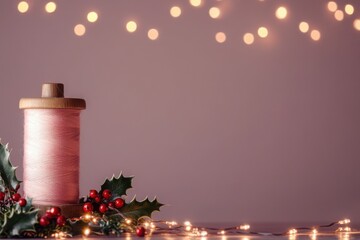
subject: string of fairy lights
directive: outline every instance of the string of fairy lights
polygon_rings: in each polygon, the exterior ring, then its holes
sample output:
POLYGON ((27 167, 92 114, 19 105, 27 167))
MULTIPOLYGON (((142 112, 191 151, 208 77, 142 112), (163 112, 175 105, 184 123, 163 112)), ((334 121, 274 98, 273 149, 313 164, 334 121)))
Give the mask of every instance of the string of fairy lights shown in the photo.
MULTIPOLYGON (((328 1, 326 4, 327 9, 334 17, 335 21, 343 21, 347 17, 353 17, 356 12, 355 8, 352 4, 343 2, 339 3, 332 1, 328 1)), ((256 31, 243 33, 242 38, 244 44, 251 45, 256 41, 267 38, 270 33, 269 26, 259 26, 256 31)), ((321 31, 305 20, 298 23, 298 28, 300 32, 306 34, 314 41, 319 41, 321 38, 321 31)), ((209 17, 214 20, 219 20, 225 15, 225 11, 219 6, 213 6, 207 7, 209 17)), ((274 16, 280 21, 285 21, 290 16, 288 7, 280 5, 275 9, 274 16)), ((79 23, 74 26, 73 31, 76 36, 80 37, 86 35, 86 23, 79 23)), ((124 25, 125 30, 130 33, 135 33, 138 29, 138 23, 134 20, 129 20, 124 25)), ((169 11, 169 15, 174 18, 178 18, 182 16, 183 9, 179 6, 175 5, 170 7, 169 11)), ((19 12, 23 14, 28 13, 31 7, 28 1, 20 1, 17 6, 19 12)), ((150 28, 147 32, 148 39, 154 41, 159 39, 160 35, 159 29, 155 28, 150 28)), ((214 38, 216 42, 221 44, 227 42, 227 33, 219 31, 215 33, 214 38)), ((51 0, 44 5, 44 10, 49 14, 53 14, 57 9, 57 4, 51 0)), ((97 22, 99 15, 97 11, 89 11, 86 15, 87 23, 93 23, 97 22)), ((190 6, 196 8, 206 8, 205 0, 188 0, 190 6)), ((353 19, 353 27, 356 31, 360 31, 360 17, 354 17, 353 19)), ((266 0, 259 0, 259 2, 263 2, 266 0)), ((221 0, 216 1, 221 3, 221 0)))
MULTIPOLYGON (((222 240, 226 240, 229 237, 233 236, 240 237, 241 240, 248 240, 253 236, 285 236, 290 240, 294 240, 301 236, 308 236, 311 240, 315 240, 320 237, 337 235, 340 240, 348 240, 352 237, 360 235, 359 231, 350 227, 350 219, 345 219, 327 224, 314 226, 304 226, 291 228, 284 232, 275 233, 273 232, 266 232, 252 231, 250 224, 245 224, 221 228, 211 227, 206 227, 193 225, 190 221, 186 221, 182 224, 179 224, 175 221, 156 221, 146 217, 139 219, 137 227, 139 228, 143 228, 146 236, 161 236, 192 237, 198 237, 204 240, 208 237, 215 236, 221 237, 222 240)), ((89 227, 83 227, 82 234, 84 239, 92 235, 99 236, 103 236, 104 234, 91 229, 92 226, 95 230, 97 226, 103 224, 104 219, 100 217, 89 214, 85 214, 79 218, 72 219, 72 221, 84 220, 82 221, 89 223, 89 227)), ((117 236, 124 235, 129 239, 131 239, 131 232, 124 231, 122 232, 110 232, 109 235, 117 236)), ((52 237, 63 239, 70 236, 67 232, 55 232, 52 237)), ((133 222, 125 217, 123 219, 123 223, 130 226, 133 222)))

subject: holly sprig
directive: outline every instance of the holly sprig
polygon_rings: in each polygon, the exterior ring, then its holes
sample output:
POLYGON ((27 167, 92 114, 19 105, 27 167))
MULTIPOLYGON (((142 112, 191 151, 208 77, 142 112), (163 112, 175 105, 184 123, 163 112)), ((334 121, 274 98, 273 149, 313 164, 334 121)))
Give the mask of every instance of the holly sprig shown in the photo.
POLYGON ((151 201, 147 198, 139 202, 135 197, 127 203, 126 200, 127 191, 132 187, 132 181, 133 177, 125 177, 122 173, 117 177, 113 176, 102 184, 99 191, 93 189, 89 191, 88 196, 84 197, 79 200, 83 207, 83 214, 79 213, 80 216, 75 218, 67 218, 63 216, 59 207, 53 206, 40 216, 39 210, 34 207, 30 198, 23 198, 18 192, 21 183, 16 176, 16 168, 10 163, 10 153, 8 146, 0 143, 0 238, 11 237, 52 237, 73 236, 84 234, 84 229, 87 230, 85 236, 89 233, 104 235, 114 234, 118 235, 124 232, 134 232, 139 236, 144 236, 146 232, 141 223, 141 219, 150 218, 154 211, 159 211, 162 204, 155 198, 151 201))
POLYGON ((93 189, 90 190, 88 196, 81 198, 79 202, 83 204, 83 212, 90 215, 95 221, 90 222, 89 226, 93 232, 95 232, 107 235, 113 233, 118 235, 125 231, 132 232, 136 232, 138 236, 144 233, 139 223, 139 219, 146 217, 151 218, 153 211, 160 211, 160 207, 164 205, 155 198, 151 201, 147 198, 139 202, 135 197, 129 202, 124 201, 128 189, 132 188, 132 181, 133 177, 126 177, 121 174, 117 177, 114 176, 110 179, 106 179, 104 183, 101 186, 100 191, 93 189))
POLYGON ((32 206, 31 199, 22 197, 18 192, 21 181, 18 180, 16 176, 16 168, 11 165, 10 158, 10 152, 7 145, 0 144, 0 237, 13 237, 20 236, 24 231, 33 232, 35 231, 34 225, 37 223, 37 217, 38 211, 32 206))

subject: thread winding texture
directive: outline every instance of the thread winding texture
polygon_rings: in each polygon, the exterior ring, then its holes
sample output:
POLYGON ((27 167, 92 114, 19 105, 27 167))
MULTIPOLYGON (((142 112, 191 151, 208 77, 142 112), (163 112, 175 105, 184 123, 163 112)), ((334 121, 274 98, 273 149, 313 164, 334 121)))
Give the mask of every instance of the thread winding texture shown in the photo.
POLYGON ((44 205, 51 205, 74 204, 78 202, 79 192, 79 159, 80 117, 80 110, 70 109, 24 109, 24 192, 27 197, 33 198, 33 203, 44 205))

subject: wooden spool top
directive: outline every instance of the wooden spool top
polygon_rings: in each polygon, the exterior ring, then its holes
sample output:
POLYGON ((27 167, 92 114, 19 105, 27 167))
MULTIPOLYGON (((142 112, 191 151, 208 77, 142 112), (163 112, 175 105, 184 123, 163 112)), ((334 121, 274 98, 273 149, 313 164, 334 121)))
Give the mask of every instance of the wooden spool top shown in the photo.
POLYGON ((20 109, 77 109, 81 110, 86 108, 86 103, 84 99, 70 98, 64 98, 64 85, 60 83, 46 83, 42 85, 42 98, 24 98, 20 99, 19 106, 20 109))

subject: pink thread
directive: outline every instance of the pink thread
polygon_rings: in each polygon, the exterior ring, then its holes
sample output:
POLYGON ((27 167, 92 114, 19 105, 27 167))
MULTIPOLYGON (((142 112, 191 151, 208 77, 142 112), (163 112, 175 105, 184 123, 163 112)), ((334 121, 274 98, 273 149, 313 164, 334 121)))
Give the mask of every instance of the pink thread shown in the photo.
POLYGON ((80 110, 68 109, 25 109, 24 114, 24 190, 26 197, 33 198, 33 203, 44 205, 52 205, 73 204, 78 202, 79 194, 79 148, 80 126, 80 110))

